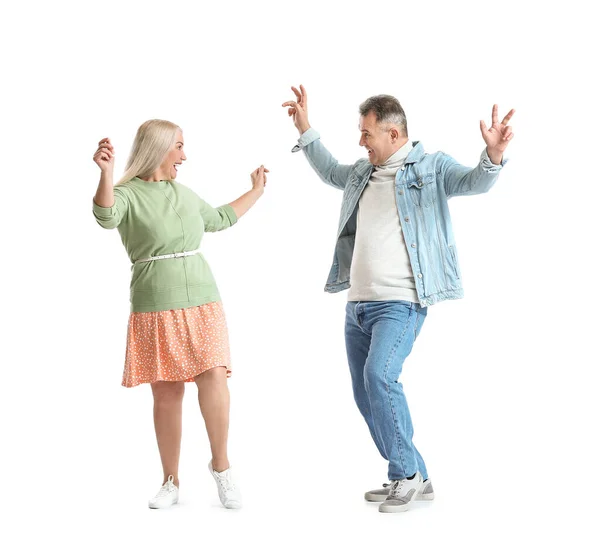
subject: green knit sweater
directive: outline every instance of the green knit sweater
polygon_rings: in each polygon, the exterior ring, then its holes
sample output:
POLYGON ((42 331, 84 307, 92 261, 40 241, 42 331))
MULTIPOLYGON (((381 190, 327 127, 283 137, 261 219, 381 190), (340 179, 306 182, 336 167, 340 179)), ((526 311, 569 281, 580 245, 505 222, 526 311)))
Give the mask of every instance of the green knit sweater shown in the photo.
POLYGON ((136 177, 114 187, 115 204, 109 208, 102 208, 93 201, 93 213, 98 223, 104 228, 117 228, 132 264, 132 275, 130 287, 131 312, 148 312, 191 307, 221 300, 214 278, 206 260, 201 253, 181 258, 173 258, 133 264, 137 260, 154 256, 194 250, 198 249, 204 232, 214 232, 230 227, 238 221, 233 209, 229 204, 214 209, 187 187, 174 181, 149 182, 136 177))

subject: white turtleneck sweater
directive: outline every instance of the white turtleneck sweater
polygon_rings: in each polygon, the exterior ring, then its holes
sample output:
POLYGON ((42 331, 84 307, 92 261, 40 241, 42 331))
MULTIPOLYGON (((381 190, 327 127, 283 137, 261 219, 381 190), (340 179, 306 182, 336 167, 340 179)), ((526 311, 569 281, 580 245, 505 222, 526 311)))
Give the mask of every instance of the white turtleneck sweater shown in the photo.
POLYGON ((381 165, 375 167, 358 203, 357 229, 350 273, 350 286, 348 301, 383 301, 402 300, 418 302, 414 279, 395 201, 395 176, 398 170, 404 163, 413 146, 412 142, 408 141, 381 165))

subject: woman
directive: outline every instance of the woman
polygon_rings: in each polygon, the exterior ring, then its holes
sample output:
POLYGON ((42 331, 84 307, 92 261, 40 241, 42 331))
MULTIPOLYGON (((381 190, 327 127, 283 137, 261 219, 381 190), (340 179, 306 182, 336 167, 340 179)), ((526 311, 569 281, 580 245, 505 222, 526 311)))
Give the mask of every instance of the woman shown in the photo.
POLYGON ((231 226, 254 205, 264 191, 267 170, 262 166, 251 173, 252 189, 230 204, 213 209, 190 189, 176 182, 177 168, 186 159, 182 131, 177 125, 165 120, 150 120, 139 127, 122 179, 113 187, 114 149, 108 137, 100 141, 93 159, 101 169, 101 177, 93 203, 93 211, 97 221, 104 228, 117 228, 133 265, 130 295, 131 311, 129 319, 126 358, 122 384, 127 387, 150 382, 154 399, 154 423, 164 474, 163 484, 156 496, 149 501, 149 508, 165 508, 177 503, 179 492, 178 470, 181 436, 182 404, 185 382, 196 382, 200 407, 206 426, 212 453, 209 469, 216 481, 221 502, 227 508, 241 508, 241 495, 233 480, 227 453, 229 413, 229 393, 226 380, 231 373, 227 326, 219 294, 209 266, 198 249, 203 233, 222 230, 231 226))

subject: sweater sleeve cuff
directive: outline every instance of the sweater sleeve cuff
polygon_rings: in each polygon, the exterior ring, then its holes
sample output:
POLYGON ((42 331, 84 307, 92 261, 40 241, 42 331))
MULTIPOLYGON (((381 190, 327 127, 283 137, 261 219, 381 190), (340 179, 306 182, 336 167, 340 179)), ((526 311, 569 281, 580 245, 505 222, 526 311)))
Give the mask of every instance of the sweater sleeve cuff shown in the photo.
POLYGON ((504 165, 509 161, 503 157, 500 165, 493 163, 489 157, 486 148, 482 152, 480 159, 481 164, 484 170, 489 172, 500 171, 504 165))
POLYGON ((297 152, 311 143, 316 140, 320 138, 319 134, 315 129, 311 127, 302 134, 298 140, 298 144, 292 148, 292 152, 297 152))
POLYGON ((238 221, 238 218, 232 206, 228 204, 221 206, 221 208, 225 213, 229 219, 232 226, 233 225, 238 221))
POLYGON ((94 200, 92 201, 93 205, 93 212, 96 217, 101 218, 109 218, 113 216, 113 209, 114 205, 111 207, 103 207, 99 206, 94 200))

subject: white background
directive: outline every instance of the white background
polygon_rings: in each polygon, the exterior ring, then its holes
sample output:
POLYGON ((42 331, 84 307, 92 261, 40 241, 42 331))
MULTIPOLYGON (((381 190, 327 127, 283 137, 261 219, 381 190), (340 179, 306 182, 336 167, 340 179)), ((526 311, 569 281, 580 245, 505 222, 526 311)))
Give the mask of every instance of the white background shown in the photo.
POLYGON ((597 29, 587 2, 326 2, 285 3, 258 2, 29 2, 2 8, 2 248, 3 318, 2 337, 2 529, 10 541, 352 541, 571 541, 597 541, 598 316, 597 219, 598 180, 597 29), (451 207, 466 298, 433 306, 402 376, 415 424, 415 441, 427 461, 437 498, 402 515, 381 515, 361 494, 385 481, 386 469, 353 402, 343 339, 345 295, 322 292, 333 255, 341 193, 321 183, 301 154, 290 153, 298 134, 280 103, 293 97, 290 85, 307 87, 311 123, 340 163, 351 163, 366 154, 358 145, 358 104, 378 92, 396 95, 406 110, 410 139, 422 141, 427 151, 443 150, 464 164, 475 165, 483 146, 478 120, 490 121, 492 104, 499 103, 501 115, 516 107, 508 163, 491 193, 451 201, 451 207), (271 170, 264 198, 232 229, 205 237, 203 248, 218 281, 229 323, 233 361, 230 456, 244 495, 245 508, 238 512, 222 510, 208 469, 209 447, 192 384, 185 397, 180 504, 168 511, 150 511, 145 503, 159 488, 162 476, 152 423, 152 400, 148 384, 130 390, 120 387, 128 313, 129 262, 116 231, 101 230, 90 210, 100 172, 91 159, 100 138, 111 137, 117 153, 115 176, 123 170, 137 127, 149 118, 167 118, 183 127, 188 159, 177 178, 215 206, 231 201, 250 188, 249 172, 263 163, 271 170))

